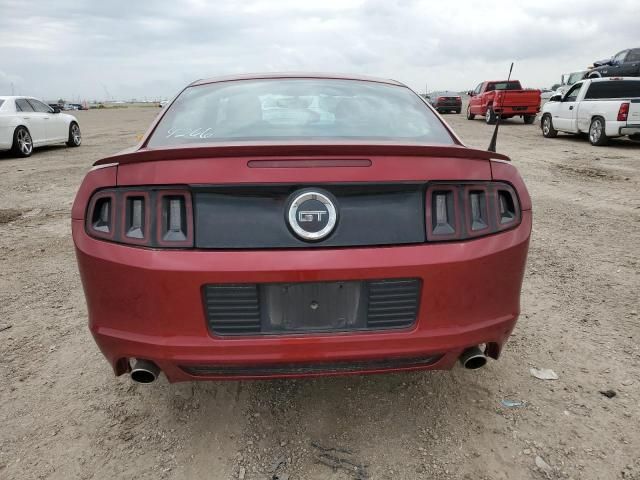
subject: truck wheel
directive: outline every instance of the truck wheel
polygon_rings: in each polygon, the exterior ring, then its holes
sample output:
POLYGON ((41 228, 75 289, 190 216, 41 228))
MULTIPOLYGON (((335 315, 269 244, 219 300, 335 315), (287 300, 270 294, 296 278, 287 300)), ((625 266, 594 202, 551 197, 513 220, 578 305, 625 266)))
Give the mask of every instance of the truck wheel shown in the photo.
POLYGON ((29 157, 33 152, 33 141, 31 136, 27 128, 23 126, 19 126, 14 132, 13 140, 12 149, 13 154, 19 157, 29 157))
POLYGON ((466 112, 466 118, 469 120, 473 120, 475 118, 475 114, 471 113, 470 108, 470 106, 468 106, 466 112))
POLYGON ((455 115, 456 114, 460 114, 461 113, 461 109, 458 109, 454 110, 455 115))
POLYGON ((535 120, 536 116, 534 115, 524 115, 523 117, 525 125, 526 124, 533 124, 535 120))
POLYGON ((640 134, 629 135, 629 139, 635 142, 640 142, 640 134))
POLYGON ((492 108, 488 106, 485 115, 485 120, 487 124, 495 124, 497 119, 496 115, 492 108))
POLYGON ((551 115, 545 114, 542 119, 541 124, 542 133, 545 138, 553 138, 557 137, 558 131, 553 128, 551 115))
POLYGON ((605 121, 600 117, 596 117, 592 119, 592 121, 589 130, 589 139, 591 144, 595 146, 605 146, 608 142, 608 138, 605 132, 605 121))

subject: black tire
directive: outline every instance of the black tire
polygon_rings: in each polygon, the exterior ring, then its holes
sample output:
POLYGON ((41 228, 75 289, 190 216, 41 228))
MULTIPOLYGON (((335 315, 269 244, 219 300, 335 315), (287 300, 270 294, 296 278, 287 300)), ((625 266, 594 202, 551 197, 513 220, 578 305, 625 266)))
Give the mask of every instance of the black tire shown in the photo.
POLYGON ((546 114, 542 116, 541 124, 541 128, 544 138, 556 138, 559 132, 553 128, 553 125, 551 115, 546 114))
POLYGON ((640 142, 640 134, 633 134, 635 135, 630 135, 629 138, 632 141, 636 142, 640 142))
POLYGON ((497 117, 495 113, 491 107, 487 107, 487 109, 485 115, 485 121, 486 123, 491 125, 496 123, 497 119, 497 117))
POLYGON ((535 121, 536 116, 534 115, 523 115, 524 123, 529 125, 534 123, 535 121))
POLYGON ((82 139, 79 125, 75 122, 71 122, 69 129, 69 136, 66 145, 70 147, 78 147, 82 144, 82 139))
POLYGON ((589 129, 589 139, 590 143, 594 146, 603 146, 607 145, 609 139, 606 135, 605 129, 606 125, 605 120, 601 117, 594 117, 591 122, 589 129))
POLYGON ((461 109, 458 109, 454 110, 455 115, 456 114, 460 114, 461 113, 461 109))
POLYGON ((33 152, 33 141, 30 133, 27 128, 23 126, 18 126, 14 132, 12 148, 12 152, 15 156, 25 158, 31 156, 33 152))
POLYGON ((468 106, 467 109, 466 118, 469 120, 474 120, 475 116, 475 114, 471 113, 470 108, 470 106, 468 106))

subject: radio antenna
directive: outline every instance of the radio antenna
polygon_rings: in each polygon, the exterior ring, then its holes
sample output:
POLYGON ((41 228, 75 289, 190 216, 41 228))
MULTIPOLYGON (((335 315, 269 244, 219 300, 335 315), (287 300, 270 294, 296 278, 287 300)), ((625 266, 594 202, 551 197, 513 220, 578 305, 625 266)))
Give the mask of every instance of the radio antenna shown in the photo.
POLYGON ((492 138, 489 146, 488 151, 492 152, 496 152, 496 145, 497 141, 498 131, 503 110, 503 106, 505 97, 506 97, 512 72, 514 64, 513 61, 511 64, 504 95, 502 96, 500 104, 500 111, 497 116, 496 123, 492 138))

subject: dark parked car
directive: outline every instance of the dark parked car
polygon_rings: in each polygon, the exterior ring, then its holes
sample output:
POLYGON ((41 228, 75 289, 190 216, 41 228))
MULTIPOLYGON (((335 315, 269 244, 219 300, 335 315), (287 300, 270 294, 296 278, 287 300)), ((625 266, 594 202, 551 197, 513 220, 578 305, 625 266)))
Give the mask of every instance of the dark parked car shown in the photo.
POLYGON ((441 113, 445 113, 453 112, 459 114, 461 111, 462 100, 459 94, 455 92, 445 91, 436 91, 438 92, 433 92, 427 96, 427 99, 436 110, 441 113))
POLYGON ((587 78, 610 77, 633 77, 640 76, 640 48, 633 48, 624 50, 614 55, 611 59, 598 61, 594 62, 594 68, 588 73, 587 78))

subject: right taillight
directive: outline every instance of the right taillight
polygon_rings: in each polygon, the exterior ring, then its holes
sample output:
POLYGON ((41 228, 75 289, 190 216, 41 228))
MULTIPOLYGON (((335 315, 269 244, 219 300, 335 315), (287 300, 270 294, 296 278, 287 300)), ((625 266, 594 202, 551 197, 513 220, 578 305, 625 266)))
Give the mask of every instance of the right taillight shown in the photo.
POLYGON ((625 121, 625 123, 628 119, 629 108, 630 104, 627 102, 625 102, 620 105, 617 117, 617 121, 625 121))
POLYGON ((98 191, 91 198, 86 216, 86 231, 95 238, 110 240, 118 243, 151 247, 165 247, 184 248, 193 246, 193 211, 190 191, 183 189, 132 188, 126 187, 98 191))
POLYGON ((500 182, 464 183, 437 182, 429 184, 426 193, 426 211, 427 237, 428 241, 445 241, 469 239, 491 234, 517 226, 520 222, 520 209, 517 195, 514 189, 508 184, 500 182))

